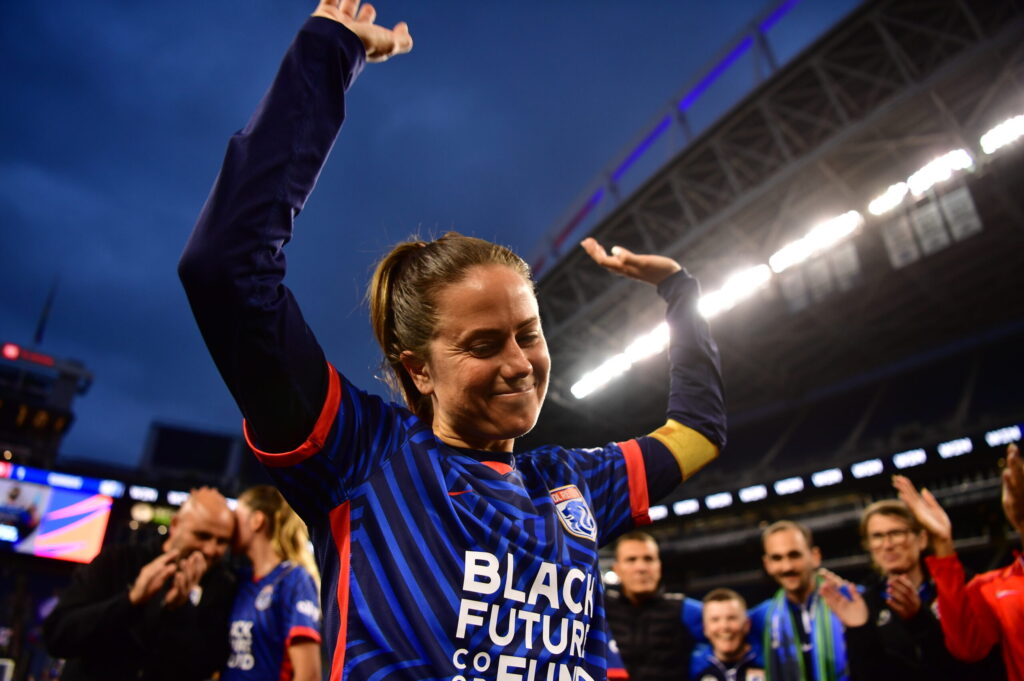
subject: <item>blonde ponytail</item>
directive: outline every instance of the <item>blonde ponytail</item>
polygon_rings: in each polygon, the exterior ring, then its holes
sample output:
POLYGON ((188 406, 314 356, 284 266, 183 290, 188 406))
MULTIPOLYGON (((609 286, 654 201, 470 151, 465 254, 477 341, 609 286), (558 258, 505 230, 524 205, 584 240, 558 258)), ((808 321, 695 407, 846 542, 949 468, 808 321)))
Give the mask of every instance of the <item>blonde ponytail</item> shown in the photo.
POLYGON ((267 521, 266 531, 271 541, 271 546, 280 558, 290 561, 305 568, 313 577, 319 588, 320 576, 314 557, 309 549, 309 537, 307 527, 286 501, 277 489, 266 484, 247 489, 238 500, 254 511, 262 512, 267 521))

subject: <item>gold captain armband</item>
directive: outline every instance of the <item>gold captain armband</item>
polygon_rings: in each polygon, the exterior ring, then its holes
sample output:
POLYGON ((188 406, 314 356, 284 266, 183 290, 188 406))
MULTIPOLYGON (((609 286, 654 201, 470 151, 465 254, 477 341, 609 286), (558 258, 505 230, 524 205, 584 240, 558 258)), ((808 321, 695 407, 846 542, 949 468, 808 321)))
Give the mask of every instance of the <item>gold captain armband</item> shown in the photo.
POLYGON ((709 440, 705 436, 691 428, 673 419, 668 419, 666 424, 649 434, 667 447, 677 461, 684 481, 694 474, 717 457, 720 450, 709 440))

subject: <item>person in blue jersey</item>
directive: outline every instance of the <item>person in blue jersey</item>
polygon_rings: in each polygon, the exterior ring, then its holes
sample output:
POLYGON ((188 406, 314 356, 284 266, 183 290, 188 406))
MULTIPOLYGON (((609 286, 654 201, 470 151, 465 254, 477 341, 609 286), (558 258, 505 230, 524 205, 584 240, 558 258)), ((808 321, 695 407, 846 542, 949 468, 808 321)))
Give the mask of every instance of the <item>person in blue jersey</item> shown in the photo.
POLYGON ((372 326, 403 405, 361 391, 327 360, 284 282, 284 247, 340 129, 347 92, 367 61, 382 61, 412 48, 407 26, 386 29, 375 24, 376 10, 355 0, 327 0, 304 24, 252 119, 230 140, 223 165, 182 256, 179 271, 201 332, 221 375, 243 413, 245 436, 285 497, 308 525, 322 576, 323 635, 331 679, 516 679, 540 681, 603 679, 606 668, 607 636, 597 549, 648 519, 648 505, 717 456, 725 441, 725 415, 717 349, 696 306, 700 287, 673 259, 616 249, 609 253, 591 239, 583 245, 598 264, 656 287, 667 303, 671 364, 667 422, 651 434, 586 450, 548 446, 514 452, 514 441, 534 427, 547 390, 550 363, 528 265, 502 246, 456 233, 399 244, 379 262, 368 293, 372 326))
POLYGON ((240 495, 236 510, 237 529, 235 547, 249 559, 252 567, 243 571, 232 611, 230 627, 231 654, 221 677, 222 681, 259 681, 270 679, 285 681, 318 681, 322 678, 320 620, 316 565, 308 548, 308 535, 304 524, 274 487, 264 485, 250 488, 240 495))
POLYGON ((757 654, 747 639, 751 626, 745 599, 737 592, 727 588, 716 588, 704 596, 702 617, 704 633, 711 645, 711 650, 704 657, 702 670, 690 677, 698 681, 764 681, 765 673, 757 654))
POLYGON ((822 560, 820 550, 814 543, 811 530, 803 524, 788 520, 780 520, 767 527, 762 534, 764 569, 780 586, 773 597, 754 607, 750 612, 752 643, 762 646, 767 681, 850 681, 842 622, 818 593, 823 579, 818 575, 822 560))

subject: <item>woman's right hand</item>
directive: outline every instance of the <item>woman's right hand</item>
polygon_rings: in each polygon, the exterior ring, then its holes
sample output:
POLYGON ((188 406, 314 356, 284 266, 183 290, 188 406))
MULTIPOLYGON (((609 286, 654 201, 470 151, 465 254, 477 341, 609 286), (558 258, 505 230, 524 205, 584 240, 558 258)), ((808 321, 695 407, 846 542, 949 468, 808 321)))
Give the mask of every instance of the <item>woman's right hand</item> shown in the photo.
POLYGON ((895 475, 892 480, 894 488, 898 491, 899 497, 908 507, 918 521, 928 532, 932 539, 935 556, 940 557, 954 554, 951 519, 929 490, 924 489, 919 493, 912 482, 903 475, 895 475))
POLYGON ((394 56, 408 52, 412 49, 413 43, 407 24, 399 21, 391 30, 375 24, 376 10, 370 3, 363 3, 361 8, 359 0, 322 0, 312 15, 337 21, 345 26, 361 39, 369 62, 382 62, 394 56))

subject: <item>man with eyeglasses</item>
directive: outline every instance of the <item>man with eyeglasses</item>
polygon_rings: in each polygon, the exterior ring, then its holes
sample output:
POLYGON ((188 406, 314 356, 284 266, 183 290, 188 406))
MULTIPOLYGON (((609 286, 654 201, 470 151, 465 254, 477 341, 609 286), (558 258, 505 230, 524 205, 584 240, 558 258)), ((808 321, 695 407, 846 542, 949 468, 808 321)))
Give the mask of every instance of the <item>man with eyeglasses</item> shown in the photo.
POLYGON ((860 534, 879 576, 861 592, 847 582, 844 590, 841 580, 831 575, 821 595, 844 624, 851 681, 946 681, 995 678, 987 675, 986 668, 959 662, 946 649, 937 613, 936 589, 920 556, 928 546, 928 534, 902 500, 889 499, 876 502, 868 506, 861 515, 860 534))

